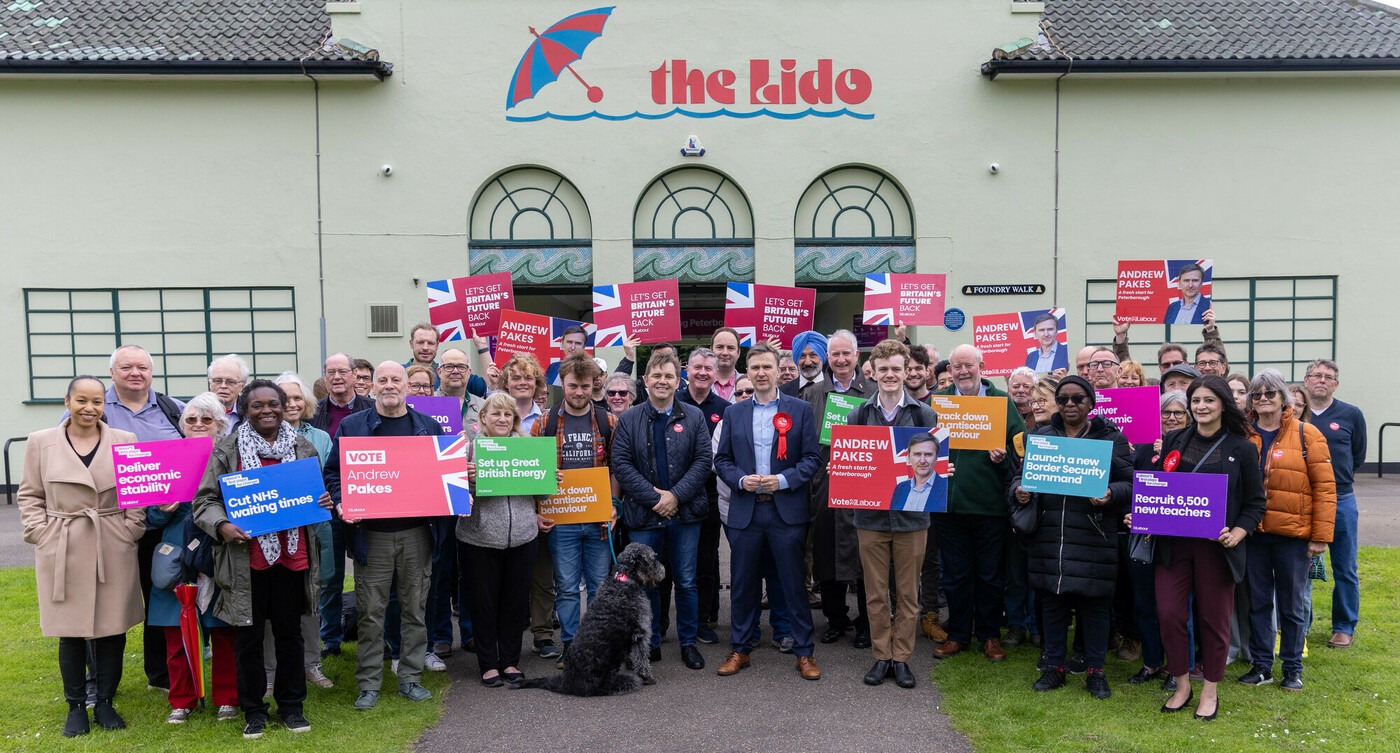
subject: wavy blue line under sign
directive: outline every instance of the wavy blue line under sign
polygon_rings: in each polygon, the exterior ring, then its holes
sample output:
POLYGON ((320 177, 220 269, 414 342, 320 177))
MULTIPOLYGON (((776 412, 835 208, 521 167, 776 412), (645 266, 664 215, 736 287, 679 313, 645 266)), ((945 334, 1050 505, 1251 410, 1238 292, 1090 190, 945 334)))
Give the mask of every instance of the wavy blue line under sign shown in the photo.
POLYGON ((804 111, 788 113, 771 111, 766 108, 753 111, 733 111, 723 108, 711 111, 690 111, 678 107, 664 113, 642 113, 637 111, 623 115, 612 115, 595 111, 573 115, 560 114, 547 112, 531 116, 520 116, 506 115, 508 122, 535 122, 547 119, 555 119, 565 121, 580 121, 594 118, 612 121, 622 121, 634 119, 657 120, 677 116, 701 118, 729 117, 747 119, 763 116, 784 120, 792 120, 808 117, 830 118, 849 117, 865 120, 874 120, 874 114, 853 112, 846 108, 834 111, 821 111, 811 108, 804 111))

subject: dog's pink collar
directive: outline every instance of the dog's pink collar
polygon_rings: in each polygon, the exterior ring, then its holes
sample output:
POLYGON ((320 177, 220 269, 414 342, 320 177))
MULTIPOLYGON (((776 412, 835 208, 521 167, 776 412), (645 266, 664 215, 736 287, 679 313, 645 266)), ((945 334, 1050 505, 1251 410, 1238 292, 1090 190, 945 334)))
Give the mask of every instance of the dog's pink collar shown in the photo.
POLYGON ((617 572, 613 577, 618 581, 625 583, 629 581, 627 574, 623 572, 617 572))

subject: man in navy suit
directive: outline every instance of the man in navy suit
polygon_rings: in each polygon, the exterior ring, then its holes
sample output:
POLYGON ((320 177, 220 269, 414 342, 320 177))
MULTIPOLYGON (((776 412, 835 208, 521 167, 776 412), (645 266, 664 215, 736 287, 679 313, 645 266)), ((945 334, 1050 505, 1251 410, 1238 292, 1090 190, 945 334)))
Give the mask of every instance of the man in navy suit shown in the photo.
POLYGON ((1187 263, 1178 271, 1178 285, 1181 292, 1180 298, 1170 303, 1165 314, 1165 324, 1203 324, 1202 316, 1211 306, 1210 299, 1201 295, 1201 288, 1206 274, 1200 265, 1193 263, 1187 263))
POLYGON ((811 407, 805 400, 778 393, 778 351, 761 342, 749 350, 746 373, 756 389, 752 399, 737 402, 725 411, 714 467, 721 480, 732 490, 726 528, 731 551, 731 652, 716 672, 721 676, 733 675, 749 665, 750 638, 759 621, 765 549, 772 554, 784 603, 795 606, 789 615, 798 671, 804 679, 817 680, 822 675, 813 657, 813 629, 810 609, 796 607, 806 604, 804 543, 810 517, 808 484, 820 467, 818 428, 811 407))
POLYGON ((1024 366, 1040 373, 1045 373, 1060 369, 1068 369, 1068 358, 1067 349, 1058 342, 1057 337, 1059 326, 1058 319, 1049 311, 1037 316, 1032 325, 1038 348, 1028 353, 1024 366))

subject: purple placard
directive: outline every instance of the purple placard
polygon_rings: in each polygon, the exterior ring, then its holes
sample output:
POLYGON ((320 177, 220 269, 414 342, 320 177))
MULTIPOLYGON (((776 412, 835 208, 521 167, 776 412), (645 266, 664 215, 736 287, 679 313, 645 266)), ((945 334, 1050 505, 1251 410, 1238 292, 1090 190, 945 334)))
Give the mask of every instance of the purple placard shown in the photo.
POLYGON ((1134 475, 1134 490, 1131 529, 1133 533, 1141 533, 1209 539, 1218 539, 1225 522, 1227 487, 1227 476, 1223 474, 1193 473, 1157 471, 1137 471, 1134 475))
POLYGON ((213 448, 213 439, 209 437, 192 438, 152 441, 113 445, 112 451, 119 508, 126 508, 192 501, 196 495, 213 448))
POLYGON ((1160 405, 1160 393, 1158 387, 1152 386, 1108 388, 1096 391, 1096 405, 1090 416, 1101 417, 1115 424, 1125 436, 1128 442, 1134 444, 1151 443, 1161 438, 1160 405))
POLYGON ((442 428, 444 435, 456 436, 462 432, 462 402, 459 398, 447 396, 408 396, 406 400, 407 405, 413 409, 435 419, 442 428))

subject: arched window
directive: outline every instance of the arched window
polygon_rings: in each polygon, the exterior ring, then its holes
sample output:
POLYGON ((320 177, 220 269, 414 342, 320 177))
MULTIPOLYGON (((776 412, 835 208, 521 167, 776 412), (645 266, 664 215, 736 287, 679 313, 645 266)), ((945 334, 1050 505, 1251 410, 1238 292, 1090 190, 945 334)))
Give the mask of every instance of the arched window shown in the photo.
POLYGON ((510 271, 516 284, 533 285, 590 285, 592 277, 591 219, 586 202, 576 187, 559 173, 543 168, 526 166, 508 169, 487 180, 478 191, 471 207, 469 219, 470 274, 510 271))
POLYGON ((895 180, 886 173, 865 166, 843 166, 827 171, 811 183, 799 200, 794 222, 796 281, 800 284, 843 285, 862 282, 867 272, 907 273, 915 270, 914 223, 911 206, 907 196, 895 180))
POLYGON ((752 209, 742 189, 728 176, 707 168, 686 166, 675 168, 657 177, 641 193, 634 212, 634 276, 638 281, 675 278, 689 283, 718 283, 753 279, 754 270, 752 209))

